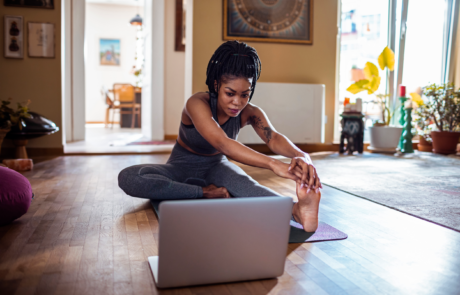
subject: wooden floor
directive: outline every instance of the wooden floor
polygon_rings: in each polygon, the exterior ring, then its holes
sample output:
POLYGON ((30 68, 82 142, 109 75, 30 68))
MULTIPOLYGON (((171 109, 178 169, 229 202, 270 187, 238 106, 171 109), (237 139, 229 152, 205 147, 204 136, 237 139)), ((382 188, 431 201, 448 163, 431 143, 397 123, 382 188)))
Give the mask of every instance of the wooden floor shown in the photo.
MULTIPOLYGON (((350 238, 340 241, 298 244, 290 244, 283 275, 277 279, 157 291, 146 258, 157 254, 158 222, 147 200, 128 197, 117 187, 117 174, 123 167, 143 163, 165 163, 167 155, 151 156, 78 156, 60 157, 37 164, 32 172, 23 173, 31 182, 36 196, 27 214, 11 225, 0 227, 0 294, 227 294, 460 294, 460 233, 427 222, 327 187, 323 191, 320 219, 347 233, 350 238)), ((270 171, 244 167, 256 180, 284 194, 294 196, 293 183, 274 177, 270 171)))

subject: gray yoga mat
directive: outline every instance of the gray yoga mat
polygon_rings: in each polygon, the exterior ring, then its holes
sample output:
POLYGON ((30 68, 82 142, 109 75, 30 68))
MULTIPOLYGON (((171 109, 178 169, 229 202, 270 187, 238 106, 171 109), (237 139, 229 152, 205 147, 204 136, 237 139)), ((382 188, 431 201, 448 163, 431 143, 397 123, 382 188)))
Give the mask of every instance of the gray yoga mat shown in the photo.
MULTIPOLYGON (((291 219, 290 223, 291 227, 290 230, 289 243, 299 243, 316 242, 327 241, 347 239, 348 235, 333 227, 324 222, 319 222, 318 229, 314 232, 304 232, 303 227, 292 219, 291 219)), ((159 220, 159 205, 162 201, 155 201, 151 200, 152 206, 156 214, 159 220)))

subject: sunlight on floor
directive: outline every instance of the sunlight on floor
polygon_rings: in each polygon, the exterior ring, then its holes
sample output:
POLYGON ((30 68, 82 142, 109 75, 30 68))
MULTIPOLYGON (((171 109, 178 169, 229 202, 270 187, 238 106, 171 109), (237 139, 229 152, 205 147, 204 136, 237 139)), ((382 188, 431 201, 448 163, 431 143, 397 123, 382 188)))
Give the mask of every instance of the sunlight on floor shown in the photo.
POLYGON ((173 145, 152 145, 138 146, 140 145, 128 146, 129 143, 137 141, 148 141, 148 139, 142 136, 142 130, 139 128, 121 128, 117 126, 106 128, 105 129, 104 124, 86 124, 86 139, 82 141, 71 142, 66 144, 65 149, 65 154, 74 153, 130 153, 167 152, 172 150, 173 145))

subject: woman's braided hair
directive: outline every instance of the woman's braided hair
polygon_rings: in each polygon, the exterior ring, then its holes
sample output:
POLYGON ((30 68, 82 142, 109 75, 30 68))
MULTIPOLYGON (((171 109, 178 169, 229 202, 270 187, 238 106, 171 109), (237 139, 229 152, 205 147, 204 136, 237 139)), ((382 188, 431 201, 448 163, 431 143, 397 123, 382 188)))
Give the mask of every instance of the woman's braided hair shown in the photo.
POLYGON ((250 97, 251 100, 254 93, 257 80, 259 79, 261 70, 261 62, 255 49, 245 43, 237 41, 227 41, 218 47, 209 61, 206 74, 207 75, 206 82, 210 93, 215 93, 217 96, 221 81, 237 77, 253 78, 250 97), (216 92, 215 85, 216 80, 218 87, 216 92))

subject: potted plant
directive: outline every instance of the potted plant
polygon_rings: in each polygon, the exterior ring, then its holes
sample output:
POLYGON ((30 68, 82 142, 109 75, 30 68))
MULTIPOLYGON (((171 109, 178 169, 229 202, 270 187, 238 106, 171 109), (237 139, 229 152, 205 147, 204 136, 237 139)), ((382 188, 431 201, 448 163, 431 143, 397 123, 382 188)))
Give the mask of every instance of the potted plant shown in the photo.
MULTIPOLYGON (((374 123, 373 127, 370 127, 370 137, 371 141, 369 149, 379 151, 388 152, 392 152, 396 151, 402 131, 402 127, 389 126, 394 112, 395 107, 390 104, 390 94, 386 93, 382 93, 376 94, 376 100, 373 102, 379 105, 382 113, 382 120, 374 123)), ((367 91, 368 94, 373 94, 379 89, 381 78, 377 66, 371 62, 367 62, 363 70, 365 78, 354 83, 347 88, 347 91, 356 94, 363 91, 367 91)), ((386 46, 378 58, 378 63, 381 70, 388 69, 386 76, 389 86, 389 73, 394 70, 395 59, 393 51, 386 46)))
POLYGON ((142 77, 142 68, 136 69, 136 65, 135 67, 134 65, 131 71, 131 75, 132 73, 135 77, 135 87, 141 87, 142 77))
MULTIPOLYGON (((419 151, 430 152, 432 151, 432 144, 431 131, 436 129, 436 127, 430 117, 430 116, 423 112, 421 108, 415 110, 414 115, 414 120, 419 138, 419 142, 417 146, 419 151)), ((418 93, 410 93, 412 99, 416 99, 422 102, 418 105, 421 106, 425 104, 418 93)))
POLYGON ((6 101, 2 101, 2 103, 0 106, 0 153, 1 151, 1 146, 4 138, 9 131, 12 126, 18 125, 21 130, 23 122, 22 118, 29 117, 28 110, 27 106, 29 102, 24 106, 18 103, 18 107, 16 111, 8 106, 11 102, 11 98, 6 101))
POLYGON ((460 89, 456 90, 453 84, 446 83, 442 84, 432 84, 424 87, 424 94, 427 99, 425 104, 418 109, 417 114, 420 118, 426 122, 433 122, 437 129, 430 132, 433 145, 433 152, 443 154, 455 154, 457 145, 460 137, 460 89))

